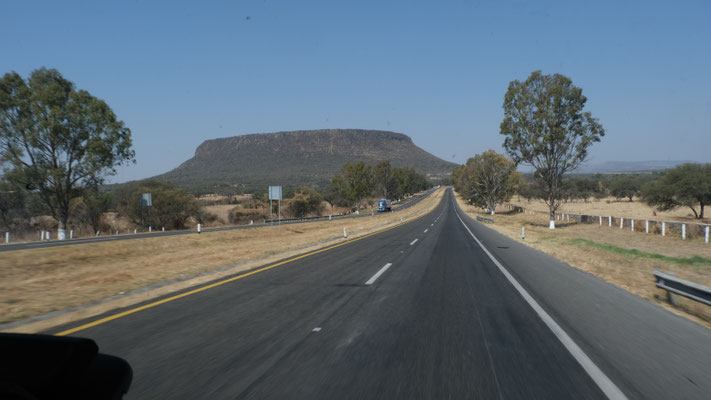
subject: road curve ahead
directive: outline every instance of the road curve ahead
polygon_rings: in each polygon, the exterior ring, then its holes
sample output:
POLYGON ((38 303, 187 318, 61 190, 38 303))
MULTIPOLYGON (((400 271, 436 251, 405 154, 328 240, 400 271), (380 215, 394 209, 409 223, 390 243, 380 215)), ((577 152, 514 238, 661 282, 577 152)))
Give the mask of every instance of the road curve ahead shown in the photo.
MULTIPOLYGON (((711 338, 708 331, 605 283, 490 231, 460 213, 449 190, 438 207, 423 217, 385 232, 290 262, 71 333, 95 339, 102 351, 124 357, 134 368, 134 382, 127 398, 238 399, 509 399, 702 398, 710 393, 708 373, 711 338), (669 348, 687 358, 688 369, 674 356, 664 361, 665 351, 648 349, 657 340, 677 341, 679 333, 685 341, 669 348), (607 298, 587 305, 593 295, 607 298), (633 335, 638 335, 634 343, 624 343, 633 335), (649 334, 633 329, 656 329, 649 334)), ((56 329, 57 333, 92 321, 56 329)))

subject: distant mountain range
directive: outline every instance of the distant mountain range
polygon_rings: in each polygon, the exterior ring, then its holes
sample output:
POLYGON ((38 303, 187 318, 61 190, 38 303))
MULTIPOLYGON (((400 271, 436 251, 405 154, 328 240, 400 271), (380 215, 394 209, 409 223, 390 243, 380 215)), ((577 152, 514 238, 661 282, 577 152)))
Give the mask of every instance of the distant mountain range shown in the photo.
POLYGON ((643 173, 663 170, 677 166, 686 163, 694 162, 695 161, 683 160, 652 160, 648 161, 610 161, 598 163, 592 163, 584 165, 574 172, 578 173, 643 173))
POLYGON ((416 146, 410 137, 404 134, 386 131, 347 129, 330 129, 324 130, 296 131, 245 135, 204 141, 197 149, 194 156, 173 170, 153 178, 170 181, 193 192, 219 192, 229 188, 240 188, 244 190, 265 189, 269 185, 293 186, 326 184, 337 173, 345 162, 363 161, 370 164, 389 159, 393 167, 409 166, 433 179, 447 177, 457 165, 439 158, 416 146))

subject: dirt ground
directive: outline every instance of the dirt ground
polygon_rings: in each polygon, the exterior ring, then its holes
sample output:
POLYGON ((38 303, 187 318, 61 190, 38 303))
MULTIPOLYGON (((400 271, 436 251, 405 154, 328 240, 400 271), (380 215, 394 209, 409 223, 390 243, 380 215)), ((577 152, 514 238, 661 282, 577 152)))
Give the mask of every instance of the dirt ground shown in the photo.
POLYGON ((222 224, 229 224, 229 211, 237 206, 236 205, 230 204, 222 204, 219 205, 204 206, 205 211, 212 214, 216 215, 218 220, 222 224))
MULTIPOLYGON (((655 268, 707 286, 711 286, 711 244, 706 244, 701 236, 684 240, 679 237, 658 235, 603 225, 571 222, 558 222, 554 230, 548 229, 548 215, 512 213, 501 206, 494 217, 495 223, 487 225, 512 238, 564 261, 575 267, 593 274, 638 295, 707 326, 711 328, 711 307, 679 297, 679 306, 673 307, 667 303, 666 292, 656 288, 652 273, 655 268), (525 227, 525 239, 521 239, 521 227, 525 227)), ((644 209, 637 204, 625 209, 617 203, 607 203, 603 201, 586 209, 584 204, 575 204, 566 211, 574 213, 614 215, 628 211, 627 215, 643 218, 644 209)), ((467 205, 457 196, 460 206, 470 215, 485 215, 482 209, 467 205)), ((512 201, 512 204, 521 205, 525 204, 512 201)))
MULTIPOLYGON (((114 307, 127 306, 170 291, 244 270, 330 244, 344 242, 343 229, 347 228, 348 240, 400 224, 401 216, 406 222, 430 212, 439 202, 445 189, 441 189, 416 205, 399 213, 375 215, 371 217, 249 229, 99 243, 6 252, 0 253, 0 323, 7 323, 60 310, 87 305, 166 281, 193 279, 187 283, 122 299, 114 307), (211 271, 220 271, 196 280, 192 278, 211 271)), ((88 311, 84 310, 72 318, 71 313, 38 323, 12 329, 26 332, 37 331, 78 318, 84 318, 106 311, 110 306, 105 305, 88 311)))

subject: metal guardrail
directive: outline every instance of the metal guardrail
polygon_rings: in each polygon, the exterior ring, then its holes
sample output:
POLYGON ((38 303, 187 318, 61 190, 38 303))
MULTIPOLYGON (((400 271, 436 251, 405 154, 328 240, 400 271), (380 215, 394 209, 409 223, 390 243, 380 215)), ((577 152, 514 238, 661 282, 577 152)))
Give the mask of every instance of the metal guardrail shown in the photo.
POLYGON ((494 223, 494 218, 484 217, 477 215, 477 221, 483 222, 494 223))
POLYGON ((665 290, 669 293, 673 293, 711 306, 711 288, 687 280, 681 279, 668 273, 665 273, 655 269, 654 272, 657 287, 665 290))

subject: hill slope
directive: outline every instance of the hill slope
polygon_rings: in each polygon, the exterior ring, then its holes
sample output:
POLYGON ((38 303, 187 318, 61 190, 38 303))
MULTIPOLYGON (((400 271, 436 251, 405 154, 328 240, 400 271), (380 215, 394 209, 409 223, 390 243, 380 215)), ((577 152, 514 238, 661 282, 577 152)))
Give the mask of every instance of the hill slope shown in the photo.
POLYGON ((440 178, 448 175, 457 164, 440 159, 416 146, 407 135, 385 131, 345 129, 327 130, 297 131, 246 135, 208 140, 202 143, 197 149, 194 156, 175 169, 155 178, 168 180, 194 191, 207 191, 227 187, 238 187, 248 190, 273 185, 292 186, 325 184, 338 171, 343 163, 361 160, 370 164, 389 159, 393 167, 410 166, 432 178, 440 178))

